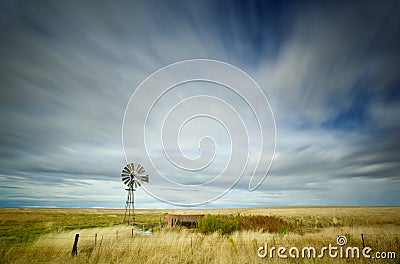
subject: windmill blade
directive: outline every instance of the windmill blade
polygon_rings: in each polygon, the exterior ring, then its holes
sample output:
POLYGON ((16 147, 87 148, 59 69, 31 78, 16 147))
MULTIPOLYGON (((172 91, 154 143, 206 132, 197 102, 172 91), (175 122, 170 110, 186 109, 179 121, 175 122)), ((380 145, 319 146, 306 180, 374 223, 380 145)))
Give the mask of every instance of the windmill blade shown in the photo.
POLYGON ((121 174, 122 177, 125 177, 130 175, 131 174, 123 171, 121 174))
POLYGON ((130 179, 130 176, 122 176, 122 181, 125 181, 130 179))
POLYGON ((124 178, 121 180, 126 181, 131 181, 132 179, 132 178, 129 174, 129 176, 122 177, 124 178))
POLYGON ((148 183, 149 181, 149 176, 147 175, 143 175, 145 176, 141 176, 140 179, 141 181, 146 182, 148 183))
POLYGON ((136 180, 135 183, 137 183, 138 186, 141 187, 141 183, 140 182, 136 180))
POLYGON ((121 174, 125 174, 129 175, 130 173, 130 171, 128 171, 124 169, 125 170, 122 170, 121 174))
POLYGON ((126 178, 122 180, 125 185, 129 185, 127 184, 132 180, 130 178, 126 178))
POLYGON ((121 171, 127 173, 129 174, 131 171, 128 167, 129 166, 125 166, 123 170, 121 171))
POLYGON ((143 166, 139 165, 138 166, 137 170, 139 174, 141 174, 145 173, 145 170, 143 166))

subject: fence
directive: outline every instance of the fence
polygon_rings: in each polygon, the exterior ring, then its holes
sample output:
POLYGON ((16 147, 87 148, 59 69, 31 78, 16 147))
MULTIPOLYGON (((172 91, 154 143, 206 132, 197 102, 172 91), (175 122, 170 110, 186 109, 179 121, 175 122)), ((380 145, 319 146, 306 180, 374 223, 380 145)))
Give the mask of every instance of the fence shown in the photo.
MULTIPOLYGON (((72 248, 71 255, 72 257, 77 256, 78 252, 78 243, 80 238, 83 239, 93 239, 93 251, 101 247, 103 240, 105 236, 110 237, 114 237, 114 238, 117 242, 119 238, 119 231, 117 230, 116 229, 115 233, 97 233, 97 232, 90 236, 86 235, 87 236, 80 236, 80 234, 75 234, 75 237, 74 242, 72 248)), ((142 229, 139 229, 137 232, 133 227, 130 232, 130 237, 132 238, 137 234, 146 235, 150 235, 153 231, 153 225, 147 226, 147 230, 146 232, 145 225, 142 225, 142 229)), ((64 239, 62 238, 52 238, 55 239, 64 239)), ((126 238, 126 233, 125 236, 126 238)))
MULTIPOLYGON (((151 232, 142 227, 142 229, 130 228, 118 229, 113 232, 89 231, 75 234, 70 233, 70 237, 50 236, 44 236, 43 241, 54 240, 58 240, 62 241, 63 246, 59 248, 57 252, 51 250, 45 245, 36 244, 35 246, 31 246, 30 249, 36 250, 41 253, 66 254, 70 254, 72 259, 82 252, 89 254, 93 254, 99 252, 103 246, 107 246, 110 244, 119 244, 112 250, 124 250, 128 245, 132 245, 139 241, 146 241, 147 244, 165 247, 169 247, 184 246, 189 254, 193 254, 196 250, 200 250, 200 246, 205 247, 216 247, 216 242, 212 240, 205 240, 206 235, 201 234, 187 230, 185 236, 176 244, 171 241, 164 240, 160 241, 158 235, 151 232)), ((231 237, 219 237, 217 244, 228 244, 229 246, 243 244, 259 246, 266 240, 272 240, 272 245, 276 239, 285 237, 277 234, 272 234, 268 233, 258 234, 255 233, 248 237, 233 236, 235 243, 231 237)), ((352 240, 357 242, 362 248, 366 247, 366 238, 365 234, 360 234, 360 236, 352 237, 352 240)), ((333 242, 336 241, 337 236, 333 235, 321 235, 320 239, 333 242)), ((171 231, 171 233, 179 237, 181 232, 171 231)))
MULTIPOLYGON (((88 239, 88 238, 93 239, 93 252, 100 249, 103 241, 104 235, 113 236, 117 242, 119 238, 119 233, 117 229, 115 233, 103 233, 99 235, 98 233, 94 233, 94 235, 90 236, 83 236, 83 237, 78 234, 75 235, 74 243, 73 244, 71 253, 71 257, 78 256, 78 246, 79 238, 88 239)), ((250 240, 254 242, 254 239, 260 239, 271 238, 275 242, 274 238, 279 237, 284 237, 274 234, 267 233, 264 235, 256 236, 252 236, 250 240)), ((152 232, 147 233, 147 232, 143 230, 135 231, 132 227, 131 232, 131 239, 137 234, 148 236, 152 234, 152 232)), ((198 237, 190 237, 190 249, 192 253, 194 244, 198 237)), ((361 244, 362 248, 365 248, 365 234, 361 234, 361 244)), ((337 239, 337 236, 332 236, 322 235, 322 238, 329 239, 337 239)), ((235 242, 229 239, 224 241, 218 241, 218 243, 227 243, 231 244, 235 242)), ((214 246, 214 241, 209 241, 205 243, 209 246, 214 246)), ((149 243, 160 244, 160 241, 146 241, 149 243)), ((122 244, 131 244, 130 242, 126 242, 122 244)), ((189 244, 189 239, 186 243, 189 244)), ((151 237, 147 238, 151 240, 151 237)), ((158 237, 153 237, 156 239, 158 237)), ((171 244, 170 246, 175 246, 171 244)), ((204 242, 201 243, 204 245, 204 242)))

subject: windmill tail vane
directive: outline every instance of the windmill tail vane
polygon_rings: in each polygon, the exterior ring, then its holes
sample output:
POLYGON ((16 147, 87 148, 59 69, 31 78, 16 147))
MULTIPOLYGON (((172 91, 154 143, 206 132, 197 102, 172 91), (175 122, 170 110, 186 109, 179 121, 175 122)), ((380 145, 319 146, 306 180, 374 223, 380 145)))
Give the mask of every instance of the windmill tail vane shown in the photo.
POLYGON ((143 176, 141 176, 141 181, 148 183, 149 181, 149 176, 147 175, 143 176))

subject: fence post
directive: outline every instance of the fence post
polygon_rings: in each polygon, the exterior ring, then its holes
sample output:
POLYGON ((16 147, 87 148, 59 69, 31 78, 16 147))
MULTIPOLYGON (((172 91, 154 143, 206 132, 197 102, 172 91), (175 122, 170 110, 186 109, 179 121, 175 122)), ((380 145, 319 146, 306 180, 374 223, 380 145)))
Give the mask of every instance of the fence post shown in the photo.
POLYGON ((75 237, 75 238, 71 254, 72 257, 77 256, 78 253, 77 250, 79 235, 80 234, 76 234, 75 237))
POLYGON ((96 249, 97 237, 97 233, 95 233, 94 240, 94 251, 96 249))
POLYGON ((192 239, 193 239, 191 236, 191 245, 190 243, 191 249, 191 254, 193 258, 193 244, 192 239))
POLYGON ((99 246, 99 250, 102 244, 103 238, 103 237, 102 235, 99 246))
POLYGON ((132 227, 131 234, 131 238, 133 238, 133 235, 134 231, 132 227))
POLYGON ((118 240, 118 229, 116 232, 116 240, 118 240))
POLYGON ((365 248, 364 237, 362 233, 361 235, 363 248, 365 248))

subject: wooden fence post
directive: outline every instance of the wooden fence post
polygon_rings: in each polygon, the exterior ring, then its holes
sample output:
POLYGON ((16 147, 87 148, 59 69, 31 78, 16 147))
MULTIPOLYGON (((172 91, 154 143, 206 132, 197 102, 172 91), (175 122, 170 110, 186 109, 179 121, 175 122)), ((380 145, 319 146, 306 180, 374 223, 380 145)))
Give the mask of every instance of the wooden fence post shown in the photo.
POLYGON ((193 258, 193 241, 192 243, 193 238, 191 236, 190 248, 191 246, 191 254, 193 258))
POLYGON ((95 233, 94 240, 94 251, 96 249, 97 239, 97 233, 95 233))
POLYGON ((79 235, 80 234, 76 234, 75 237, 75 238, 71 254, 72 257, 77 256, 78 253, 77 250, 79 235))
POLYGON ((362 233, 361 235, 363 248, 365 248, 364 237, 362 233))
POLYGON ((118 229, 116 232, 116 240, 118 240, 118 229))

